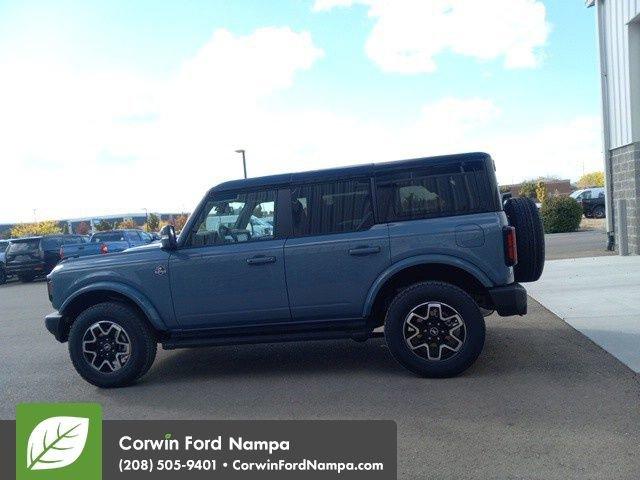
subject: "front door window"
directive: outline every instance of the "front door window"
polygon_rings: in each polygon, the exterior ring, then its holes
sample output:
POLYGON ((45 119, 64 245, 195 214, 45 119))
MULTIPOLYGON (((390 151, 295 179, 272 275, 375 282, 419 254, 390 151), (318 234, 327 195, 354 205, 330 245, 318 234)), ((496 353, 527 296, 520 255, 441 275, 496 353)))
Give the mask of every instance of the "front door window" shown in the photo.
POLYGON ((214 198, 207 203, 190 239, 190 245, 198 247, 231 244, 274 239, 275 233, 275 203, 277 192, 273 190, 267 190, 229 195, 219 198, 214 198))

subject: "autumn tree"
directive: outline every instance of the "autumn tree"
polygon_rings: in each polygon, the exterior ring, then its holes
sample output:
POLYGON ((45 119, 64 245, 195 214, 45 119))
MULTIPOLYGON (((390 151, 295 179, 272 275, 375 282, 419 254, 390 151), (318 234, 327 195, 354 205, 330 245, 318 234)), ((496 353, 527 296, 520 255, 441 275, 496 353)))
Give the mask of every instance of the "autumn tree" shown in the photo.
POLYGON ((189 217, 185 214, 181 214, 175 218, 173 224, 177 232, 180 232, 184 227, 188 218, 189 217))
POLYGON ((76 233, 82 235, 86 235, 90 233, 91 229, 91 228, 88 222, 80 222, 76 228, 76 233))
POLYGON ((145 224, 145 230, 149 232, 157 232, 159 229, 160 225, 160 221, 159 217, 155 214, 154 213, 150 213, 145 224))
POLYGON ((532 180, 528 180, 521 183, 519 192, 519 196, 521 197, 536 198, 536 183, 532 180))
POLYGON ((604 171, 597 171, 595 172, 587 173, 582 176, 577 183, 578 188, 603 187, 604 187, 604 171))
POLYGON ((138 225, 131 219, 124 219, 124 220, 117 224, 117 228, 120 229, 134 229, 138 228, 138 225))
POLYGON ((537 182, 536 189, 536 196, 537 198, 540 203, 544 203, 544 202, 547 197, 547 189, 544 181, 541 180, 537 182))
POLYGON ((103 218, 102 220, 95 225, 95 229, 98 231, 106 231, 113 230, 114 225, 103 218))
POLYGON ((62 230, 58 223, 54 221, 44 221, 32 223, 22 224, 15 225, 11 230, 11 237, 16 238, 30 236, 38 236, 43 235, 58 234, 62 233, 62 230))

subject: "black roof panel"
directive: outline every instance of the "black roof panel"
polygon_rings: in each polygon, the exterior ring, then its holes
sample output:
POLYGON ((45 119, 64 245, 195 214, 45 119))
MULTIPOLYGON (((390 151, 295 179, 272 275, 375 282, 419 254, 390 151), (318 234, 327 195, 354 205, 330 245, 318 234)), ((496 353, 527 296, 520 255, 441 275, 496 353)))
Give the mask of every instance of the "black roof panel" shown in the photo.
POLYGON ((303 172, 282 174, 227 181, 212 188, 209 192, 220 192, 237 190, 249 188, 257 188, 284 185, 292 183, 307 183, 334 179, 344 177, 370 176, 374 173, 409 168, 417 168, 429 165, 438 165, 477 160, 490 161, 491 157, 487 153, 477 152, 468 153, 393 161, 380 163, 349 166, 303 172))

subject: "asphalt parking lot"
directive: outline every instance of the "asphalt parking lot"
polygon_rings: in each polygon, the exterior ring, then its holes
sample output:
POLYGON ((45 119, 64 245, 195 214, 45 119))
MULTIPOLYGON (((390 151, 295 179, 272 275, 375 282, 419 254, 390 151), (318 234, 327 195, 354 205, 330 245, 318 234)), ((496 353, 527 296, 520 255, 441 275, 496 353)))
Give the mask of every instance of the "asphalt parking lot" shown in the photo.
POLYGON ((604 230, 593 229, 595 230, 582 230, 577 232, 546 235, 546 260, 555 260, 569 258, 579 258, 609 255, 614 255, 617 253, 606 250, 607 240, 606 234, 604 230))
MULTIPOLYGON (((161 351, 150 373, 137 385, 124 389, 100 390, 82 381, 73 370, 65 345, 57 343, 43 327, 42 318, 50 309, 44 283, 22 284, 14 282, 0 287, 2 363, 0 369, 3 402, 0 407, 0 419, 14 418, 16 403, 31 401, 93 401, 102 403, 106 419, 243 419, 392 419, 398 422, 398 478, 538 478, 542 479, 595 478, 637 479, 640 474, 637 446, 640 442, 640 377, 530 298, 530 314, 521 318, 489 317, 486 348, 476 364, 461 377, 442 381, 415 378, 396 364, 380 338, 362 344, 351 341, 318 342, 161 351)), ((560 256, 557 240, 548 237, 548 253, 560 256)), ((590 248, 597 249, 598 237, 592 235, 590 248)))

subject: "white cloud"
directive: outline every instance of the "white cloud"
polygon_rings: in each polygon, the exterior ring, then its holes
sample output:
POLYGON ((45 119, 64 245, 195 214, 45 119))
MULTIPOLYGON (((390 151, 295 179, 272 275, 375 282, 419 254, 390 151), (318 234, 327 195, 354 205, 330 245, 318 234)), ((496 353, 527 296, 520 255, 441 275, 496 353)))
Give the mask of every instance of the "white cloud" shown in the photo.
POLYGON ((540 0, 315 0, 314 11, 325 11, 338 7, 347 7, 357 4, 368 6, 368 15, 376 21, 366 44, 367 54, 383 71, 409 74, 431 72, 437 69, 437 56, 446 51, 484 61, 502 58, 506 68, 529 68, 537 66, 541 60, 541 50, 548 38, 550 27, 546 20, 546 8, 540 0))
POLYGON ((83 70, 53 57, 34 58, 13 53, 11 57, 0 58, 0 129, 3 139, 0 143, 0 162, 5 172, 0 207, 0 221, 27 221, 33 218, 32 209, 37 209, 38 218, 50 218, 153 209, 190 210, 204 190, 219 181, 239 176, 233 149, 243 146, 250 149, 254 142, 264 137, 271 124, 260 104, 270 95, 291 85, 296 74, 311 67, 323 54, 306 32, 295 32, 288 28, 263 28, 245 36, 237 36, 225 30, 217 30, 208 42, 167 79, 150 79, 128 72, 83 70))
POLYGON ((503 133, 504 124, 514 130, 502 109, 487 98, 446 98, 417 107, 414 115, 401 120, 338 112, 332 108, 310 109, 300 105, 282 105, 273 94, 291 86, 297 77, 323 56, 308 34, 273 28, 239 36, 220 30, 169 78, 145 78, 126 72, 86 72, 52 59, 45 62, 0 63, 4 75, 0 79, 0 117, 0 164, 3 169, 3 188, 0 194, 0 221, 31 221, 35 207, 39 218, 57 218, 148 210, 191 210, 208 187, 242 175, 241 161, 233 149, 246 147, 250 176, 484 149, 495 156, 499 179, 505 183, 546 174, 575 178, 581 172, 583 160, 587 171, 600 167, 599 124, 596 116, 553 122, 539 128, 503 133))

